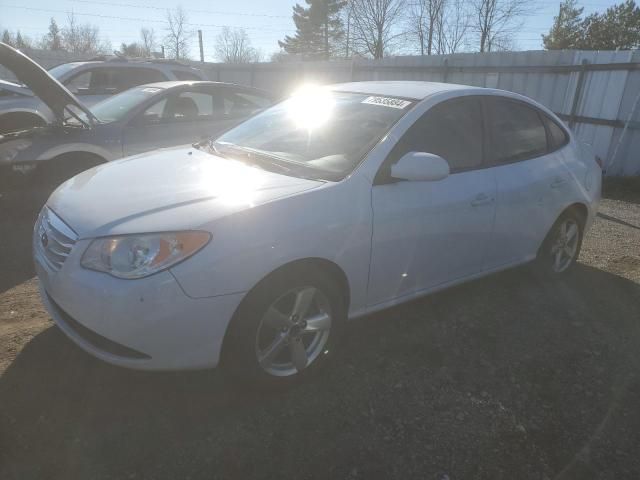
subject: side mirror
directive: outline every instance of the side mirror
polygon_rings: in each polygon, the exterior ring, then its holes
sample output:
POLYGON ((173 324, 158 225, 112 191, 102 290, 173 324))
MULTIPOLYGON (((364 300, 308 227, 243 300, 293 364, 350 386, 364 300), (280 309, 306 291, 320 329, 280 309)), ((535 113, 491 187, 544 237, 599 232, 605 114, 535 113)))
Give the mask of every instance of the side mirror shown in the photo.
POLYGON ((450 168, 448 162, 440 156, 434 154, 422 152, 409 152, 400 158, 398 162, 391 166, 391 177, 399 180, 416 181, 437 181, 446 178, 450 173, 450 168))

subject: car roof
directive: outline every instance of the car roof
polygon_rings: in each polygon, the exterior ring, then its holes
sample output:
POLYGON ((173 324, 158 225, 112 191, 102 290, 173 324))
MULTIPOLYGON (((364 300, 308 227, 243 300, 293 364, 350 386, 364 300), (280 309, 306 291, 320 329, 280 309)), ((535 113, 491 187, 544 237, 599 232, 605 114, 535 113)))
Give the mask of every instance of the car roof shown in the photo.
POLYGON ((167 59, 158 59, 136 58, 130 59, 125 57, 110 56, 98 57, 89 60, 66 62, 64 63, 76 67, 88 65, 111 65, 136 67, 143 66, 149 67, 154 66, 159 68, 162 67, 167 67, 186 70, 200 70, 196 67, 173 60, 167 59))
POLYGON ((441 93, 449 91, 472 90, 477 90, 478 93, 488 91, 485 88, 454 84, 434 82, 416 81, 366 81, 362 82, 354 82, 330 85, 331 90, 354 92, 367 94, 384 95, 420 100, 437 93, 441 93))

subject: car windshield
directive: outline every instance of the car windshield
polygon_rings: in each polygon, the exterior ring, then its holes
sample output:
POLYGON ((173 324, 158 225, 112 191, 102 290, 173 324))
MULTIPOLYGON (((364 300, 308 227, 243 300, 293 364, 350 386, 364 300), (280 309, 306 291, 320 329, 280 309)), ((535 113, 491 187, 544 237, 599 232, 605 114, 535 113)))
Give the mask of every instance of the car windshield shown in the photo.
MULTIPOLYGON (((88 108, 100 123, 110 123, 119 121, 125 118, 132 109, 156 94, 163 89, 152 87, 146 87, 142 86, 133 88, 104 100, 88 108)), ((81 117, 83 121, 86 120, 86 115, 82 113, 81 117)))
POLYGON ((224 154, 232 151, 237 154, 243 151, 254 159, 276 162, 290 174, 296 176, 306 176, 336 181, 343 178, 353 171, 371 149, 410 108, 414 103, 408 100, 357 93, 337 92, 317 88, 300 90, 288 99, 248 120, 220 137, 213 143, 217 153, 224 154))
POLYGON ((72 63, 66 63, 64 64, 58 65, 48 70, 48 73, 55 78, 59 80, 63 76, 68 72, 76 67, 76 64, 72 63))

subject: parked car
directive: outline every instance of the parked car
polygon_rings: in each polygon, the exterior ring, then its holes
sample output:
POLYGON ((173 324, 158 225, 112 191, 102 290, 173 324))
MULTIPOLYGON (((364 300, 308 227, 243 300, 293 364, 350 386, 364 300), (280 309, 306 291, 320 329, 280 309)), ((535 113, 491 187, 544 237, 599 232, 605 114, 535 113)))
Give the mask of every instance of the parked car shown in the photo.
POLYGON ((0 191, 21 188, 35 182, 56 185, 85 169, 107 161, 164 147, 196 142, 227 129, 273 103, 272 95, 261 90, 230 84, 206 81, 179 81, 155 83, 134 87, 90 107, 86 106, 36 64, 25 56, 13 49, 13 63, 8 62, 21 80, 39 94, 55 113, 57 120, 54 124, 3 135, 0 139, 0 171, 2 178, 0 191))
POLYGON ((600 195, 601 169, 593 157, 585 156, 573 135, 550 110, 521 95, 491 89, 423 82, 362 82, 301 91, 198 148, 176 148, 125 159, 84 172, 59 187, 40 214, 32 241, 43 302, 59 327, 84 350, 109 363, 139 369, 183 369, 222 366, 242 379, 279 386, 313 373, 333 356, 347 319, 359 317, 453 285, 533 261, 539 271, 555 277, 568 272, 577 260, 583 236, 593 222, 600 195))
MULTIPOLYGON (((53 67, 48 73, 81 100, 83 104, 90 106, 111 96, 138 85, 165 81, 186 80, 190 81, 207 80, 206 75, 196 68, 172 60, 156 59, 129 59, 122 57, 98 57, 89 61, 66 63, 53 67)), ((34 126, 40 126, 56 121, 56 116, 47 106, 46 100, 39 98, 41 93, 35 93, 28 84, 22 85, 0 79, 0 134, 20 130, 34 126)), ((13 48, 0 42, 0 65, 7 55, 12 55, 13 48)), ((20 81, 24 81, 17 75, 20 81)))

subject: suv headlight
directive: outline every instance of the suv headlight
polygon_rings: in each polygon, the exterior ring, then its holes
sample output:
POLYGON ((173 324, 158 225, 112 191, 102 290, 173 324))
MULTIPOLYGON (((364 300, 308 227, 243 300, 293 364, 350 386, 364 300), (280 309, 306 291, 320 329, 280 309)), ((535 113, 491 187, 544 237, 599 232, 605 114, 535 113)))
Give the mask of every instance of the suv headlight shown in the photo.
POLYGON ((99 238, 92 241, 81 259, 81 265, 85 268, 107 273, 117 278, 130 279, 139 279, 169 268, 194 254, 204 247, 210 240, 211 236, 208 232, 198 231, 177 232, 127 235, 99 238))

